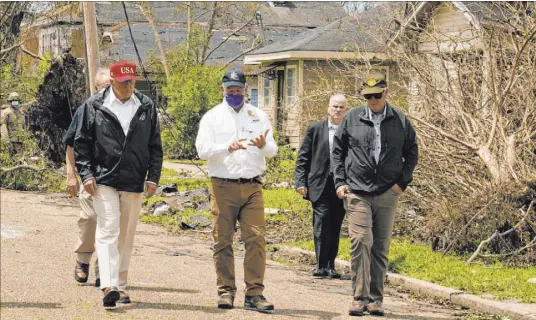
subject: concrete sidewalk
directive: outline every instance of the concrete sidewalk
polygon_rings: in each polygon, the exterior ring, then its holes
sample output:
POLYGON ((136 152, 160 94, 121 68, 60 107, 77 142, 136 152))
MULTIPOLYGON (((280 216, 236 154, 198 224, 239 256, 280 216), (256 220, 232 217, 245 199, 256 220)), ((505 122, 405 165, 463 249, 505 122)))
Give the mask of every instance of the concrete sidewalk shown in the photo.
MULTIPOLYGON (((104 311, 101 304, 102 294, 93 285, 94 277, 91 269, 90 283, 85 286, 77 285, 73 278, 75 256, 73 251, 77 233, 76 223, 79 209, 74 201, 55 195, 17 192, 2 190, 1 195, 1 319, 230 319, 346 319, 350 296, 350 282, 338 280, 315 280, 309 274, 309 267, 291 266, 269 261, 266 273, 265 296, 276 305, 276 312, 272 316, 243 310, 243 251, 238 251, 236 265, 239 293, 235 302, 236 308, 225 312, 216 308, 216 288, 210 241, 191 236, 169 236, 163 228, 143 224, 139 224, 129 277, 129 292, 133 301, 132 305, 124 305, 111 312, 104 311)), ((467 310, 413 299, 407 294, 388 288, 385 304, 388 319, 459 319, 472 313, 467 310)))

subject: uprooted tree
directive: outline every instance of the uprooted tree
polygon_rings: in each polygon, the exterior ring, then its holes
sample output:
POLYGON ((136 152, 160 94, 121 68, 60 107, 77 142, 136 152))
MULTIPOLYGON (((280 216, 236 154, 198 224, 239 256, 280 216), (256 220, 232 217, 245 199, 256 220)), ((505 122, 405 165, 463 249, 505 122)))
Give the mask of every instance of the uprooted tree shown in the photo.
POLYGON ((524 258, 523 261, 536 261, 536 212, 534 203, 536 194, 536 23, 534 16, 534 4, 525 2, 515 3, 495 2, 474 4, 470 10, 462 4, 446 3, 434 9, 457 13, 467 20, 466 26, 447 28, 432 18, 424 22, 417 13, 408 19, 389 44, 388 58, 396 62, 398 85, 408 89, 409 116, 416 128, 420 141, 421 157, 415 185, 411 194, 425 214, 431 237, 435 239, 434 246, 444 251, 475 252, 470 261, 477 257, 524 258))

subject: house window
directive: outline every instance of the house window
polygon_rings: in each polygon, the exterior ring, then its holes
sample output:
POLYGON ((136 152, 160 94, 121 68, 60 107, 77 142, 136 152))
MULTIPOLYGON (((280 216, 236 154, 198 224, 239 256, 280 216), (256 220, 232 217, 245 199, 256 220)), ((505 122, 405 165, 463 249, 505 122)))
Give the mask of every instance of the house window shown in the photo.
POLYGON ((263 90, 264 104, 264 108, 269 108, 271 107, 272 87, 272 81, 266 78, 264 78, 263 90))
POLYGON ((296 99, 296 78, 297 80, 296 68, 287 68, 286 72, 286 103, 287 107, 291 106, 295 103, 296 99))
POLYGON ((258 107, 258 89, 256 88, 250 90, 249 96, 250 100, 250 102, 249 103, 254 106, 257 107, 258 107))

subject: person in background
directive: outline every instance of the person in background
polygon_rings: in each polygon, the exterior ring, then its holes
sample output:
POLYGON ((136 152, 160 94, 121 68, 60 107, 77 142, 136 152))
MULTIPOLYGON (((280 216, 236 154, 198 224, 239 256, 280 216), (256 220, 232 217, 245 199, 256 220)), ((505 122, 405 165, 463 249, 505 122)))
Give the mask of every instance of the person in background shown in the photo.
MULTIPOLYGON (((76 133, 79 130, 80 120, 83 114, 83 108, 78 108, 75 113, 71 123, 64 137, 63 141, 66 145, 67 194, 75 198, 79 189, 79 201, 81 208, 78 223, 79 235, 75 249, 76 257, 76 263, 74 273, 75 280, 80 283, 86 283, 88 279, 90 263, 92 255, 95 249, 96 214, 94 210, 92 196, 85 191, 83 187, 79 188, 74 157, 74 141, 76 133)), ((110 70, 107 68, 102 68, 97 71, 95 78, 95 90, 99 93, 111 85, 110 70)), ((98 258, 95 264, 95 286, 100 287, 100 283, 98 263, 98 258)))
POLYGON ((332 164, 333 137, 348 109, 348 103, 346 97, 342 94, 335 94, 329 99, 328 114, 328 119, 312 123, 307 129, 296 160, 295 175, 295 183, 297 191, 306 199, 311 200, 313 211, 313 230, 315 251, 317 262, 316 268, 313 272, 313 276, 318 277, 341 278, 340 274, 335 269, 335 259, 338 253, 340 232, 345 213, 343 201, 337 197, 334 182, 333 174, 331 170, 332 164))

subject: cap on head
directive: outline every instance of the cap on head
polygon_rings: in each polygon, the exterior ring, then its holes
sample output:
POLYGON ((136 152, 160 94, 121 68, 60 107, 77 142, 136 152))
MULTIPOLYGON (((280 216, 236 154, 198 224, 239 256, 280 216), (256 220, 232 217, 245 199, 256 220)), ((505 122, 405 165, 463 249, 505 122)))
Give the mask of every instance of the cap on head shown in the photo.
POLYGON ((234 86, 239 87, 245 87, 246 81, 245 75, 244 74, 242 70, 238 68, 233 68, 226 71, 225 74, 222 79, 222 83, 225 88, 234 86))
POLYGON ((130 80, 136 79, 136 70, 137 68, 135 63, 128 61, 121 61, 113 64, 110 68, 110 76, 117 81, 122 82, 130 80))
POLYGON ((387 82, 385 76, 385 75, 378 73, 374 73, 372 74, 368 74, 364 79, 363 88, 361 92, 361 94, 372 94, 379 93, 383 92, 386 87, 387 89, 387 82))
POLYGON ((20 100, 19 95, 17 92, 11 92, 8 97, 7 101, 20 100))

